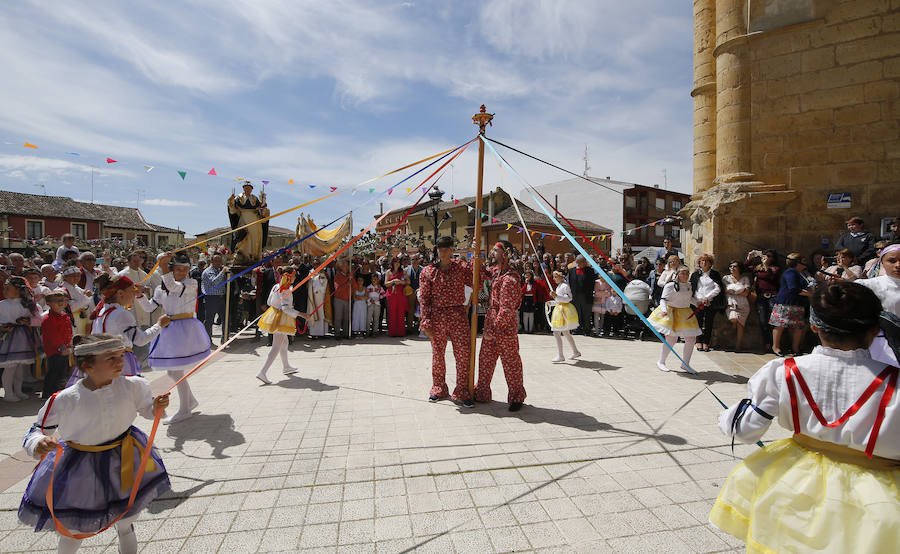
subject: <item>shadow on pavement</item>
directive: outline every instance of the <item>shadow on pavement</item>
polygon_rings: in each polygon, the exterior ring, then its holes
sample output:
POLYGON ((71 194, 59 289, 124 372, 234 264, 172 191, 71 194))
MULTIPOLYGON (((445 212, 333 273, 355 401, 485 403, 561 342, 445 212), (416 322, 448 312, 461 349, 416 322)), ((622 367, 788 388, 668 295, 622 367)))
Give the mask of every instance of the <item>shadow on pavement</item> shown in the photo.
POLYGON ((618 428, 608 423, 601 422, 592 416, 579 412, 540 407, 526 404, 519 412, 509 412, 506 403, 492 401, 489 406, 490 410, 465 411, 461 413, 476 413, 501 418, 516 418, 528 423, 548 423, 554 425, 568 427, 590 432, 596 432, 603 431, 642 438, 644 439, 651 438, 670 445, 682 445, 687 444, 687 439, 676 435, 653 433, 642 433, 637 431, 618 428))
POLYGON ((698 381, 704 381, 707 385, 715 383, 745 384, 749 381, 748 377, 737 374, 729 374, 718 371, 700 371, 696 374, 691 374, 685 371, 674 373, 680 377, 698 381))
POLYGON ((172 450, 177 451, 182 451, 186 441, 193 441, 202 440, 212 447, 212 457, 219 459, 230 458, 223 452, 227 448, 240 445, 245 443, 245 437, 239 432, 235 430, 234 420, 230 414, 196 414, 190 418, 170 425, 167 429, 167 436, 175 440, 172 450))
POLYGON ((597 361, 591 361, 579 359, 572 364, 573 366, 583 368, 590 369, 596 371, 612 371, 616 370, 621 369, 621 366, 615 366, 601 362, 597 361))
POLYGON ((323 383, 317 379, 311 379, 297 376, 295 374, 273 383, 273 385, 284 388, 291 389, 305 389, 316 392, 332 391, 340 388, 340 387, 323 383))

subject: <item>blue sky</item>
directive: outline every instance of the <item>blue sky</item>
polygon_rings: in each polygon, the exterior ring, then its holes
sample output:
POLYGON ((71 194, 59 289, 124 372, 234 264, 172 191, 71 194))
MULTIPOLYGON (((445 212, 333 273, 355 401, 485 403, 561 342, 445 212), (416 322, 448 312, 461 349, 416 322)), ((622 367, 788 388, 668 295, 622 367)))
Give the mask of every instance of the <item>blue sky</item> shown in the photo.
MULTIPOLYGON (((135 206, 140 191, 142 212, 149 221, 195 233, 227 224, 225 201, 237 177, 271 180, 265 191, 274 212, 320 196, 327 185, 346 187, 464 142, 476 135, 470 117, 483 102, 496 116, 488 135, 580 173, 587 144, 592 175, 646 184, 662 183, 665 167, 670 189, 691 191, 692 114, 692 21, 690 4, 663 0, 496 0, 436 2, 253 0, 197 0, 181 2, 8 2, 0 23, 0 63, 6 76, 0 94, 0 188, 22 192, 51 194, 89 200, 93 165, 95 202, 135 206), (38 150, 22 147, 25 141, 38 145, 38 150), (214 166, 220 178, 205 175, 214 166), (175 171, 189 171, 183 182, 175 171)), ((367 194, 342 194, 306 209, 322 224, 353 208, 357 228, 378 212, 378 200, 390 207, 410 203, 403 187, 389 197, 367 202, 367 194)), ((475 148, 457 158, 440 187, 458 197, 475 194, 475 148)), ((567 176, 513 154, 508 159, 533 185, 563 179, 567 176)), ((500 185, 496 164, 486 163, 485 187, 500 185)), ((277 219, 273 224, 294 228, 295 213, 277 219)), ((376 182, 376 193, 397 181, 397 177, 376 182)))

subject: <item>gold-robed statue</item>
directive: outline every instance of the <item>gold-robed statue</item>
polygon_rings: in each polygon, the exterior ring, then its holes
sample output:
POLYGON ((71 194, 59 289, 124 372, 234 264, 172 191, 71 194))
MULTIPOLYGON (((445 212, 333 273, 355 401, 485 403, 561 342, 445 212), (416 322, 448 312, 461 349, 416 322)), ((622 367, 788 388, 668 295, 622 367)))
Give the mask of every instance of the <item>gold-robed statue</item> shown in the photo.
MULTIPOLYGON (((236 198, 233 191, 227 203, 231 229, 235 229, 268 217, 269 213, 266 202, 266 197, 264 189, 259 198, 252 193, 253 187, 249 180, 243 182, 243 192, 236 198)), ((234 255, 233 263, 237 265, 251 264, 259 260, 268 238, 269 223, 267 221, 262 223, 249 226, 232 234, 231 249, 234 255)))
POLYGON ((311 217, 301 214, 298 220, 295 235, 298 240, 311 235, 300 243, 300 249, 304 253, 316 256, 322 256, 332 253, 342 246, 344 240, 351 235, 352 227, 352 216, 347 217, 338 228, 331 230, 320 229, 313 221, 311 217))

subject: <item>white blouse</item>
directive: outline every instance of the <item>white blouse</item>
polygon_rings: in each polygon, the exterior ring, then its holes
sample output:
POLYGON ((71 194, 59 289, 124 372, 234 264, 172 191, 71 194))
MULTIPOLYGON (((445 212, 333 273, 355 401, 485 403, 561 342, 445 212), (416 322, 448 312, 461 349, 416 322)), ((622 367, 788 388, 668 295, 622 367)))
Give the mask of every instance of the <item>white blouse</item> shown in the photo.
POLYGON ((58 393, 48 414, 47 412, 48 400, 38 413, 34 424, 25 437, 23 448, 34 458, 36 445, 45 436, 41 431, 42 420, 46 433, 51 434, 57 429, 61 439, 87 445, 98 445, 116 438, 129 428, 138 414, 148 419, 153 419, 153 399, 148 381, 142 378, 129 376, 115 378, 110 384, 93 391, 85 387, 83 379, 58 393))
POLYGON ((555 292, 556 296, 555 295, 554 299, 557 304, 570 303, 572 300, 572 295, 570 287, 567 283, 563 282, 556 288, 555 292))
POLYGON ((268 296, 267 303, 271 307, 281 311, 291 318, 296 318, 301 313, 293 308, 293 295, 289 290, 289 289, 283 292, 279 290, 280 285, 275 285, 268 296))
POLYGON ((157 322, 146 330, 141 329, 137 324, 133 313, 117 303, 104 303, 98 316, 92 323, 92 334, 106 333, 118 336, 122 338, 127 348, 146 345, 160 332, 161 328, 157 322))
POLYGON ((42 315, 39 307, 36 307, 34 313, 29 313, 22 305, 20 298, 13 298, 0 301, 0 325, 7 324, 15 324, 18 319, 24 317, 30 317, 29 326, 40 327, 42 322, 42 315))
POLYGON ((197 281, 189 276, 180 282, 175 280, 171 271, 163 275, 161 285, 155 289, 153 297, 150 301, 144 297, 136 297, 136 302, 147 312, 152 312, 158 307, 162 307, 165 313, 170 316, 195 312, 198 287, 197 281))
MULTIPOLYGON (((873 360, 867 350, 861 349, 845 351, 817 345, 811 354, 794 359, 811 392, 813 398, 827 422, 833 422, 846 412, 885 367, 884 363, 873 360)), ((835 427, 825 427, 816 418, 795 376, 794 383, 797 394, 800 432, 810 437, 864 452, 887 382, 883 383, 862 407, 842 425, 835 427)), ((784 359, 775 359, 763 366, 748 382, 749 397, 753 406, 776 418, 782 427, 793 431, 790 394, 785 381, 784 359)), ((739 403, 720 413, 719 427, 722 432, 746 443, 757 442, 764 434, 773 421, 760 414, 752 407, 748 408, 732 432, 732 422, 739 403)), ((894 394, 887 407, 873 455, 900 460, 900 394, 894 394)))
POLYGON ((881 301, 883 310, 888 311, 900 316, 900 279, 887 275, 872 278, 858 280, 855 282, 871 289, 881 301))
POLYGON ((690 282, 679 283, 679 290, 675 290, 675 282, 667 282, 663 288, 659 306, 664 312, 670 306, 676 308, 686 308, 690 307, 692 300, 692 294, 690 282))
POLYGON ((702 270, 698 282, 697 289, 695 292, 695 297, 697 301, 711 300, 721 292, 720 286, 710 277, 709 272, 702 272, 702 270))

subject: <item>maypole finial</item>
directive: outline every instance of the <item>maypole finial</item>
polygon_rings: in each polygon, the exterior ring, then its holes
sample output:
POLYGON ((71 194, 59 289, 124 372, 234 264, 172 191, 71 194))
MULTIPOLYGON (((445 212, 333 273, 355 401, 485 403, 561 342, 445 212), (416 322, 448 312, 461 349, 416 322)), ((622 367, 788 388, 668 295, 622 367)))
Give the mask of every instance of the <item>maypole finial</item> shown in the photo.
POLYGON ((484 104, 482 104, 478 113, 472 116, 473 124, 479 125, 479 133, 484 136, 486 126, 490 125, 493 126, 491 121, 494 115, 491 113, 487 113, 486 108, 484 104))

